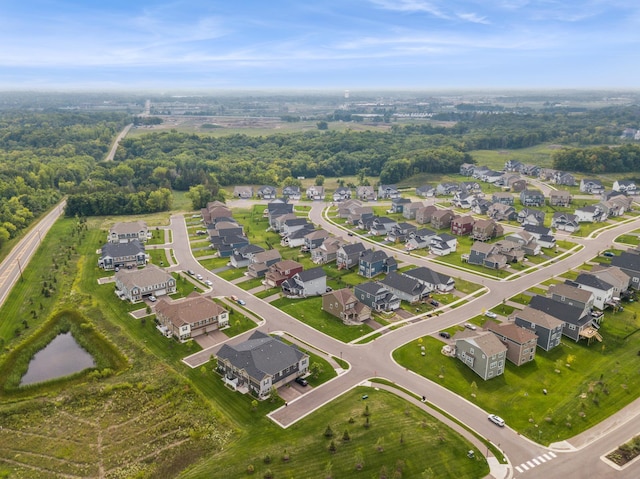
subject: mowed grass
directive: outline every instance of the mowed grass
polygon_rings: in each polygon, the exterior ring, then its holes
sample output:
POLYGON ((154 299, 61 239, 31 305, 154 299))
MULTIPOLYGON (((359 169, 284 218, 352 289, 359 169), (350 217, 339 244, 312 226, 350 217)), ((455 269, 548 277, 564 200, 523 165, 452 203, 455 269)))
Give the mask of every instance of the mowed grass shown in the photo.
MULTIPOLYGON (((591 427, 614 413, 637 398, 640 393, 637 359, 640 330, 637 303, 630 303, 622 312, 606 314, 601 330, 604 341, 589 345, 584 341, 576 343, 563 337, 562 345, 546 353, 538 347, 534 362, 518 367, 508 362, 503 376, 484 381, 458 359, 443 356, 440 352, 443 343, 431 337, 424 337, 421 344, 416 340, 394 351, 394 358, 402 365, 442 385, 486 410, 500 414, 513 429, 539 443, 546 444, 567 439, 591 427), (426 347, 426 356, 421 356, 420 344, 426 347), (543 389, 549 392, 543 395, 543 389)), ((496 307, 497 312, 502 314, 501 307, 496 307)))
POLYGON ((372 331, 371 327, 367 325, 358 325, 350 326, 346 325, 338 318, 329 314, 321 309, 322 301, 322 297, 311 297, 313 298, 299 299, 281 298, 271 302, 272 305, 289 314, 300 321, 312 327, 317 330, 343 342, 350 342, 372 331))
POLYGON ((474 447, 423 411, 388 392, 364 387, 357 387, 285 430, 261 421, 261 429, 255 428, 256 435, 243 438, 224 451, 183 475, 185 479, 211 478, 211 470, 216 470, 216 477, 231 478, 262 477, 269 469, 275 478, 322 478, 331 473, 332 477, 381 477, 382 471, 387 471, 387 477, 419 478, 427 470, 431 475, 425 477, 477 478, 486 476, 489 470, 484 458, 468 459, 465 453, 474 447), (253 465, 255 472, 252 476, 247 476, 248 465, 253 465), (369 427, 364 427, 368 416, 363 416, 367 406, 369 411, 369 427), (333 430, 333 437, 324 437, 328 426, 333 430), (356 470, 356 462, 364 464, 361 471, 356 470), (332 440, 335 446, 335 453, 329 451, 332 440), (392 475, 399 467, 402 471, 401 475, 392 475), (268 455, 272 461, 266 465, 264 458, 268 455), (261 449, 257 452, 254 444, 261 444, 261 449), (290 460, 282 460, 286 451, 290 460), (350 440, 343 440, 346 431, 350 440), (368 399, 362 400, 362 394, 368 395, 368 399))

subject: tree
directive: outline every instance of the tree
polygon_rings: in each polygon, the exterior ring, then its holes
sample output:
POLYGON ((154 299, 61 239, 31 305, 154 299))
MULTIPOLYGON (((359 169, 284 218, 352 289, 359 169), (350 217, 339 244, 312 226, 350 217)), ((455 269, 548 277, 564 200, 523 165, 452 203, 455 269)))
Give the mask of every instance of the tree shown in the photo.
POLYGON ((254 399, 254 400, 251 401, 251 406, 253 411, 256 411, 258 407, 258 401, 254 399))
POLYGON ((325 121, 319 121, 318 123, 317 121, 317 126, 318 130, 328 130, 328 123, 325 121))
POLYGON ((317 175, 315 179, 315 184, 316 186, 320 186, 324 185, 325 179, 326 178, 322 175, 317 175))
POLYGON ((186 195, 191 201, 193 210, 198 210, 206 207, 207 203, 211 202, 213 198, 213 194, 211 190, 207 189, 204 185, 200 184, 195 186, 190 187, 186 195))

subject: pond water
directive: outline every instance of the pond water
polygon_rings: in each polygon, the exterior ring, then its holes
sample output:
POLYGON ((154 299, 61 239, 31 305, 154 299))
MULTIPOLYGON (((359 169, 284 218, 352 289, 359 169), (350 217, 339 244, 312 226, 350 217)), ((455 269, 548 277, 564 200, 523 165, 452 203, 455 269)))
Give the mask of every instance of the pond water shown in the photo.
POLYGON ((27 372, 22 378, 20 385, 25 385, 37 383, 69 375, 95 366, 95 362, 92 356, 77 343, 70 332, 57 335, 44 349, 34 355, 29 364, 27 372))

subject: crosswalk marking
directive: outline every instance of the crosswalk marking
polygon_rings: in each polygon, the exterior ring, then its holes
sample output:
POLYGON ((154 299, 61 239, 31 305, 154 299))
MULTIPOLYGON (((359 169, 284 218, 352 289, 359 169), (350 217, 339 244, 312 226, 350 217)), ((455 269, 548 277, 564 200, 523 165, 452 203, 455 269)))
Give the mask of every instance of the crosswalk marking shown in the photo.
POLYGON ((550 451, 537 457, 527 461, 515 467, 515 468, 518 473, 522 473, 542 464, 552 460, 558 456, 554 453, 550 451))

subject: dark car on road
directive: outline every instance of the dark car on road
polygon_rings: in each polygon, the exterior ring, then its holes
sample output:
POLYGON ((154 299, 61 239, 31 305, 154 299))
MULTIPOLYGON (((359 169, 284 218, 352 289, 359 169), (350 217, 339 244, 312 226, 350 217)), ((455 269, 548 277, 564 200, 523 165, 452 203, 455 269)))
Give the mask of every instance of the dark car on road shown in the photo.
POLYGON ((295 382, 302 386, 306 386, 308 385, 308 381, 302 377, 297 377, 295 380, 295 382))
POLYGON ((439 333, 439 336, 446 339, 450 339, 451 336, 450 333, 446 332, 447 331, 443 331, 439 333))

